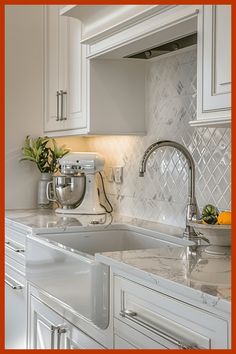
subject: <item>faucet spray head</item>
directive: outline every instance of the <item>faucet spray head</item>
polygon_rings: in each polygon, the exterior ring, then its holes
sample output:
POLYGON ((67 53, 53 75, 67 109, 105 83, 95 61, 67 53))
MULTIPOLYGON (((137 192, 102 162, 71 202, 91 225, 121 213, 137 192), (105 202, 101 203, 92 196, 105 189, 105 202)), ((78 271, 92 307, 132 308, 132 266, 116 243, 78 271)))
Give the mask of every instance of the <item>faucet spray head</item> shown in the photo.
POLYGON ((140 169, 139 172, 139 177, 144 177, 144 171, 140 169))

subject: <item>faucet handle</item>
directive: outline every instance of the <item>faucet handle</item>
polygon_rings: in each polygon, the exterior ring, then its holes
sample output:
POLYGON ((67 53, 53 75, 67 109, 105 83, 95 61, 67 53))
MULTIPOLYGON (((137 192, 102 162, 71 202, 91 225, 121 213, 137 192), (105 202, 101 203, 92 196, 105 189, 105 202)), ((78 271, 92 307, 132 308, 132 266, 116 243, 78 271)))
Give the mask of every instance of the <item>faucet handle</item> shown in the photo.
POLYGON ((209 238, 208 240, 204 235, 203 237, 203 234, 199 231, 197 232, 196 233, 197 236, 195 237, 200 240, 203 240, 209 244, 210 244, 209 238))
POLYGON ((183 234, 183 238, 188 239, 186 240, 193 241, 195 244, 195 246, 199 246, 201 243, 200 241, 202 240, 206 242, 208 244, 210 244, 210 241, 200 232, 196 232, 193 227, 188 224, 187 223, 186 228, 183 234))

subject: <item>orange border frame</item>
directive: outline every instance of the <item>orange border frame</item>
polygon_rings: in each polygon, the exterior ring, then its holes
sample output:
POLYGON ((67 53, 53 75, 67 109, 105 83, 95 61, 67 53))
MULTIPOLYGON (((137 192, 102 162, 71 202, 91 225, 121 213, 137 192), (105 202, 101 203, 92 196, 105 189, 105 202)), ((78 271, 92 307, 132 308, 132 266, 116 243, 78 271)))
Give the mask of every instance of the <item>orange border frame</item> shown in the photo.
MULTIPOLYGON (((168 0, 162 0, 156 1, 152 0, 146 1, 142 0, 122 0, 124 1, 114 0, 109 1, 105 0, 70 0, 72 1, 64 0, 65 1, 57 0, 43 1, 21 0, 17 1, 11 0, 0 1, 0 27, 1 31, 0 40, 0 96, 2 99, 0 103, 0 128, 1 139, 0 160, 2 163, 2 168, 0 176, 0 197, 0 218, 1 236, 0 249, 1 259, 0 276, 1 282, 0 291, 0 295, 2 310, 0 313, 0 351, 9 353, 12 352, 21 352, 30 353, 38 350, 5 350, 4 347, 4 269, 4 187, 4 159, 5 155, 4 146, 4 115, 5 111, 4 106, 4 57, 4 25, 4 9, 5 5, 12 5, 61 4, 102 4, 148 4, 146 3, 155 4, 227 4, 232 5, 232 19, 236 18, 236 3, 232 0, 197 1, 185 0, 178 1, 168 0)), ((234 282, 235 272, 234 272, 236 260, 234 260, 235 246, 236 242, 234 237, 236 222, 234 218, 235 192, 233 184, 232 186, 232 209, 233 213, 232 232, 232 298, 234 298, 234 282)), ((232 183, 236 177, 235 156, 236 122, 232 119, 232 179, 232 183)), ((233 322, 235 315, 235 306, 232 300, 232 349, 228 350, 218 350, 218 352, 232 352, 236 347, 236 339, 233 335, 236 327, 233 322)), ((236 47, 232 45, 232 73, 233 83, 235 82, 236 70, 233 64, 236 57, 236 47)), ((236 42, 236 22, 232 21, 232 44, 236 42)), ((234 104, 234 98, 236 98, 235 89, 233 84, 232 93, 232 101, 234 104)), ((96 350, 86 350, 87 353, 96 352, 96 350)), ((51 350, 44 350, 43 353, 51 353, 51 350)), ((125 352, 127 350, 115 350, 115 352, 125 352)), ((232 117, 234 114, 234 105, 233 103, 232 112, 232 117)), ((150 352, 150 350, 140 350, 143 352, 150 352)), ((126 352, 130 353, 130 349, 126 352)), ((158 350, 151 350, 152 352, 158 350)))

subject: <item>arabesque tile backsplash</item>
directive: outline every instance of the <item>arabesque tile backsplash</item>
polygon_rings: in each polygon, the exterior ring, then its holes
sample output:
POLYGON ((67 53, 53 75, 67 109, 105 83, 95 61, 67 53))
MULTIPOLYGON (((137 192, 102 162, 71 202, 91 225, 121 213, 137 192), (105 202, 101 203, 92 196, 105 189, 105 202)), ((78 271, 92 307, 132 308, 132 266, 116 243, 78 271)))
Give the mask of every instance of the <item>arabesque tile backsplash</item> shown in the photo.
POLYGON ((212 203, 220 209, 230 209, 231 189, 230 181, 231 173, 231 156, 230 129, 222 128, 193 128, 187 123, 196 118, 196 48, 182 52, 150 62, 147 67, 146 82, 146 108, 147 136, 97 137, 88 138, 88 146, 90 151, 97 151, 103 154, 106 160, 105 175, 109 166, 120 165, 124 166, 123 184, 117 184, 106 181, 106 187, 109 198, 117 212, 136 217, 184 227, 188 177, 186 160, 182 154, 172 148, 165 148, 157 150, 149 160, 147 171, 143 179, 138 176, 139 165, 143 153, 150 144, 161 139, 171 139, 183 144, 191 153, 196 165, 196 196, 200 210, 206 203, 212 203))

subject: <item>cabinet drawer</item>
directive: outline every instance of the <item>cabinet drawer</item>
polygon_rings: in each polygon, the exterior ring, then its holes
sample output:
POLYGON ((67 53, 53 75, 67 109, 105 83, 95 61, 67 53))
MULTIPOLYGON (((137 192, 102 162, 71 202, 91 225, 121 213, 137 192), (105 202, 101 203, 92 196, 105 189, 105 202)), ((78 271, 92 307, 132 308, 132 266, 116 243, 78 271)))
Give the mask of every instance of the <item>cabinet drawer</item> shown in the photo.
POLYGON ((22 233, 11 228, 7 226, 6 225, 5 232, 5 254, 9 257, 22 264, 25 265, 25 251, 26 233, 22 233))
POLYGON ((26 232, 20 232, 6 225, 5 226, 5 236, 6 238, 15 242, 19 244, 20 244, 25 247, 26 240, 27 234, 26 232))
POLYGON ((167 348, 195 348, 208 349, 215 348, 219 349, 224 348, 228 348, 228 324, 226 320, 195 307, 168 296, 162 294, 121 277, 115 276, 114 285, 115 283, 115 297, 114 301, 115 311, 115 317, 124 323, 148 336, 160 344, 167 348))
POLYGON ((137 349, 167 349, 167 348, 151 338, 145 334, 127 325, 121 321, 114 319, 114 343, 115 349, 132 349, 130 348, 137 349))
POLYGON ((23 275, 16 269, 8 265, 6 261, 5 272, 5 349, 26 349, 26 335, 27 313, 27 292, 26 281, 23 275))
POLYGON ((9 239, 5 239, 5 255, 13 259, 23 265, 25 265, 25 251, 24 246, 21 245, 9 239))
POLYGON ((24 277, 25 277, 25 265, 20 263, 6 255, 5 258, 5 268, 10 268, 17 271, 18 273, 24 277))

